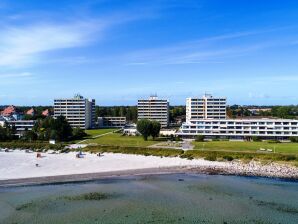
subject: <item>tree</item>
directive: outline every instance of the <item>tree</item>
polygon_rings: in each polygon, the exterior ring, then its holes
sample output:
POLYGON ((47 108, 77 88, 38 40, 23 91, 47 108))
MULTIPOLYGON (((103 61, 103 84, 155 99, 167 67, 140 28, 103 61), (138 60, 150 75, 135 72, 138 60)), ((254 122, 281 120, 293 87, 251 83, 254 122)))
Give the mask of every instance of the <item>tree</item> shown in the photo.
POLYGON ((72 138, 73 135, 71 126, 70 126, 65 117, 61 116, 60 116, 55 119, 51 117, 46 117, 48 118, 38 120, 38 121, 34 127, 33 130, 37 135, 39 140, 45 140, 54 139, 60 141, 66 141, 72 138))
POLYGON ((28 130, 24 133, 23 138, 24 139, 30 141, 38 140, 37 139, 37 135, 34 131, 30 130, 28 130))
POLYGON ((87 136, 87 133, 82 129, 78 127, 76 128, 74 128, 72 132, 73 138, 74 139, 81 139, 87 136))
POLYGON ((58 138, 57 131, 55 130, 51 130, 49 140, 56 140, 58 138))
POLYGON ((151 121, 151 127, 152 125, 151 130, 151 135, 153 138, 154 139, 159 136, 160 131, 161 127, 161 124, 157 121, 151 121))
POLYGON ((152 129, 152 122, 150 120, 146 119, 142 119, 137 122, 137 129, 142 135, 145 141, 147 141, 149 136, 151 135, 152 129))

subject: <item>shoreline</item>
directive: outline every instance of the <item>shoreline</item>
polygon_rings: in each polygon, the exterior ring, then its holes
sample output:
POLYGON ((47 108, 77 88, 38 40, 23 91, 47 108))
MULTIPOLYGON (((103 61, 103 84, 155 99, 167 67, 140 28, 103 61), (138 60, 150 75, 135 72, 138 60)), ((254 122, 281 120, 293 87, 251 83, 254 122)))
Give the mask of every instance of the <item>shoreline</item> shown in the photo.
POLYGON ((276 179, 286 181, 298 181, 298 174, 294 176, 289 176, 277 175, 261 173, 257 172, 245 172, 237 170, 233 170, 224 168, 197 166, 199 167, 175 167, 153 168, 142 169, 101 172, 94 173, 74 174, 67 175, 47 176, 41 177, 23 178, 3 180, 0 180, 0 187, 15 187, 34 186, 43 185, 60 184, 64 184, 86 182, 101 180, 106 179, 123 177, 142 176, 160 175, 179 174, 193 174, 230 176, 253 177, 276 179))
POLYGON ((41 158, 36 158, 36 153, 26 153, 23 151, 15 151, 7 153, 0 153, 0 187, 7 186, 15 186, 43 184, 64 183, 84 181, 89 181, 106 178, 124 176, 150 175, 163 174, 186 173, 216 175, 226 175, 260 177, 278 178, 297 181, 298 179, 298 167, 285 164, 281 164, 268 161, 266 164, 256 161, 252 161, 245 163, 236 160, 230 161, 209 161, 202 159, 188 159, 177 157, 161 157, 111 153, 103 153, 100 157, 94 154, 89 153, 85 153, 83 158, 76 158, 76 153, 72 152, 65 154, 55 154, 43 153, 41 158))

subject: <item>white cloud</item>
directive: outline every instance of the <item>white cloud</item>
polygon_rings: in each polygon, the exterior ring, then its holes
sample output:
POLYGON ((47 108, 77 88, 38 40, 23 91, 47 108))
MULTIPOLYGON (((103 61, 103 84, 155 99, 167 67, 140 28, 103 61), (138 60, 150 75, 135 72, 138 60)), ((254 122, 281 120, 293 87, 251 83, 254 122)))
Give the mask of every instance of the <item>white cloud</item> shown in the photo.
POLYGON ((249 39, 253 36, 262 35, 267 33, 276 32, 283 30, 297 28, 292 26, 287 26, 283 27, 280 27, 268 29, 249 31, 230 33, 211 37, 203 38, 197 40, 179 43, 177 44, 158 48, 146 49, 134 52, 126 56, 126 60, 130 61, 125 64, 130 65, 140 65, 155 64, 159 65, 168 64, 212 64, 223 63, 222 59, 232 57, 236 57, 246 55, 250 53, 269 48, 279 46, 284 46, 291 42, 289 42, 277 39, 275 40, 271 38, 269 40, 266 38, 260 38, 256 43, 255 38, 249 39), (239 44, 239 40, 241 37, 241 44, 239 44))
POLYGON ((20 78, 33 77, 33 74, 29 72, 22 72, 20 73, 3 73, 1 74, 0 72, 0 77, 1 79, 10 78, 20 78))
POLYGON ((103 24, 97 23, 93 21, 87 22, 76 22, 68 24, 56 25, 58 24, 43 24, 45 23, 24 26, 20 27, 9 27, 3 28, 0 32, 0 66, 17 67, 30 64, 38 61, 38 56, 42 53, 55 50, 82 46, 88 43, 92 40, 91 35, 103 28, 103 24))

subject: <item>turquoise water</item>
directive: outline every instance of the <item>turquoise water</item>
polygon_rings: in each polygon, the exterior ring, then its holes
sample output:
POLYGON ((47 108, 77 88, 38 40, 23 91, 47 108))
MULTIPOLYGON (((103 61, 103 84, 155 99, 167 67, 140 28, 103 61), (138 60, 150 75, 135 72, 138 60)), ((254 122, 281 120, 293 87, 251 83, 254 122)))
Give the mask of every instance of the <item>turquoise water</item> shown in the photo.
POLYGON ((74 224, 101 223, 127 223, 132 224, 137 223, 141 224, 148 223, 278 223, 298 223, 298 182, 290 182, 271 179, 224 176, 193 175, 189 174, 160 175, 120 178, 113 178, 91 182, 22 187, 0 188, 0 223, 26 223, 30 224, 41 223, 70 223, 74 224), (91 192, 107 196, 97 201, 82 197, 91 192))

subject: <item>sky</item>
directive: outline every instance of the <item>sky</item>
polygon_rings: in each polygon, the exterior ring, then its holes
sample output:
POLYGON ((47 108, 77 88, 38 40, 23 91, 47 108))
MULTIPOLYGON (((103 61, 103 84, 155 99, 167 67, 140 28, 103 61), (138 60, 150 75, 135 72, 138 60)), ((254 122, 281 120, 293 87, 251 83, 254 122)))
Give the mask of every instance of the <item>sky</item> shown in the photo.
POLYGON ((79 92, 83 97, 96 99, 96 104, 104 106, 119 105, 135 105, 138 98, 146 98, 153 94, 157 94, 161 98, 169 99, 171 105, 185 105, 185 98, 200 96, 205 93, 227 97, 229 104, 254 105, 298 105, 298 1, 286 0, 272 0, 268 1, 252 0, 137 0, 55 0, 51 1, 29 0, 0 0, 0 105, 53 105, 53 98, 68 98, 79 92))

